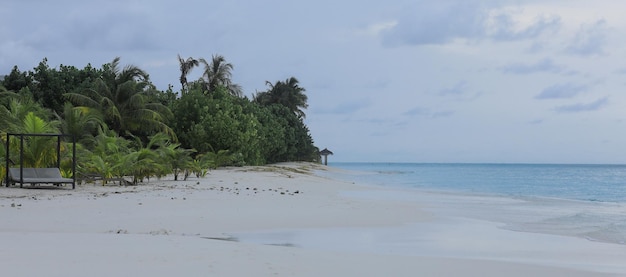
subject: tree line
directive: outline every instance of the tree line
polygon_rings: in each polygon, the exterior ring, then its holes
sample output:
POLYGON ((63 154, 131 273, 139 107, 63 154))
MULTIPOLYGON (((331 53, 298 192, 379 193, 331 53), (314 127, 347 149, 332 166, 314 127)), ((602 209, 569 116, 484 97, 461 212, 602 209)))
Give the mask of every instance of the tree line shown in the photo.
MULTIPOLYGON (((258 92, 250 99, 243 95, 242 87, 232 81, 233 66, 222 56, 214 54, 210 60, 179 57, 181 90, 175 92, 172 84, 165 90, 159 90, 151 81, 147 72, 134 65, 122 66, 119 57, 97 69, 89 64, 81 69, 74 66, 61 65, 56 68, 50 67, 45 58, 33 70, 21 71, 16 65, 0 82, 0 130, 3 142, 11 144, 11 153, 5 153, 4 146, 0 152, 2 157, 9 156, 14 164, 20 146, 12 139, 7 141, 6 133, 60 133, 70 135, 77 141, 77 175, 97 175, 107 178, 118 178, 132 177, 132 182, 137 183, 149 178, 173 174, 175 178, 206 174, 208 169, 223 166, 259 165, 287 161, 319 161, 319 152, 304 121, 308 98, 295 77, 273 82, 266 81, 267 90, 258 92), (187 80, 189 74, 195 67, 202 67, 202 76, 196 80, 187 80)), ((24 166, 33 167, 49 166, 57 158, 52 146, 53 140, 32 137, 25 142, 24 166)), ((62 172, 70 176, 71 147, 64 144, 62 154, 62 172)), ((3 166, 0 174, 5 174, 3 166)))

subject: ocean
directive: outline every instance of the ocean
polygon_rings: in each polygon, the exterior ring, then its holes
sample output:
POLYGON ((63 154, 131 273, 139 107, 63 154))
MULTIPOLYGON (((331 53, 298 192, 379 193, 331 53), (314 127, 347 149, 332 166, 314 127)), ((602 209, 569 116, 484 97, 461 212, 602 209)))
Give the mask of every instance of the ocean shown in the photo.
MULTIPOLYGON (((448 210, 451 215, 490 221, 504 224, 502 228, 517 231, 562 235, 580 237, 595 241, 622 244, 626 244, 626 165, 535 164, 460 164, 456 163, 444 164, 416 163, 329 163, 329 167, 341 169, 346 171, 332 171, 329 177, 351 181, 361 184, 379 186, 401 190, 416 190, 443 195, 450 198, 445 207, 438 207, 439 210, 448 210)), ((396 198, 408 201, 421 201, 428 204, 428 198, 408 199, 401 193, 372 193, 365 195, 357 195, 353 193, 353 197, 386 198, 396 198)))
POLYGON ((432 190, 496 195, 514 197, 543 197, 586 201, 615 202, 626 203, 626 165, 530 164, 459 164, 455 163, 443 164, 415 163, 332 163, 328 166, 364 173, 360 175, 335 176, 346 179, 353 179, 357 182, 390 187, 432 190))
MULTIPOLYGON (((532 259, 536 262, 544 262, 546 256, 533 256, 533 244, 550 245, 552 258, 557 259, 568 245, 562 239, 579 238, 598 243, 593 246, 601 248, 604 244, 626 245, 626 165, 568 165, 546 164, 439 164, 417 163, 329 163, 328 170, 317 170, 316 175, 370 187, 381 187, 386 189, 363 189, 343 192, 341 196, 379 201, 411 201, 420 205, 420 212, 430 213, 434 219, 383 228, 326 228, 291 230, 270 230, 257 232, 232 234, 241 241, 263 244, 296 246, 306 248, 354 252, 390 253, 402 255, 425 255, 455 257, 482 257, 496 260, 501 256, 517 256, 521 259, 532 259), (525 233, 543 234, 543 241, 530 243, 527 248, 518 242, 518 237, 524 237, 525 233), (467 233, 478 241, 471 247, 462 247, 469 242, 449 243, 459 237, 468 237, 467 233), (481 233, 494 234, 490 228, 499 229, 498 237, 492 240, 481 233), (506 245, 500 253, 500 245, 506 245), (517 249, 512 253, 506 249, 517 249)), ((583 256, 586 249, 571 249, 583 256)))

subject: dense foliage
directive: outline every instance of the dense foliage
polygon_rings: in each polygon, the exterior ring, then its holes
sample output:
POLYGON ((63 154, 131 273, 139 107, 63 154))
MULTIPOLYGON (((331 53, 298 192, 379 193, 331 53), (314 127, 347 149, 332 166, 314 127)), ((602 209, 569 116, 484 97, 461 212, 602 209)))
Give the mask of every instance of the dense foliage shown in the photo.
MULTIPOLYGON (((73 135, 78 143, 78 175, 97 175, 114 181, 130 177, 134 183, 169 174, 186 178, 191 175, 202 176, 211 168, 227 165, 256 165, 286 161, 319 161, 319 154, 308 129, 303 121, 307 98, 296 77, 270 84, 267 91, 259 93, 251 100, 244 96, 240 86, 231 81, 233 66, 221 56, 215 54, 211 60, 178 57, 181 73, 180 78, 181 90, 177 93, 171 85, 164 91, 159 90, 151 83, 148 73, 133 65, 121 67, 119 57, 97 69, 88 64, 83 69, 62 65, 58 69, 49 67, 46 59, 30 71, 21 71, 17 66, 0 81, 0 129, 4 143, 12 144, 9 156, 14 164, 19 147, 13 139, 7 141, 6 133, 60 133, 73 135), (202 77, 194 81, 187 80, 187 75, 194 67, 204 65, 202 77)), ((49 166, 56 160, 56 153, 45 138, 29 138, 24 147, 28 154, 24 159, 25 165, 36 167, 49 166)), ((63 171, 68 175, 71 154, 65 141, 62 149, 63 171)), ((3 146, 0 156, 7 155, 3 146)))

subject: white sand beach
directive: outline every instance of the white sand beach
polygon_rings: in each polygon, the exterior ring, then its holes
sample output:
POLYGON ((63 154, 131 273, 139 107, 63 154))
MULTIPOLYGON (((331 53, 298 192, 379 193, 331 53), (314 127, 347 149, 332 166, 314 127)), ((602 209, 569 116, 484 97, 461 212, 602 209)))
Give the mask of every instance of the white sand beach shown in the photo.
MULTIPOLYGON (((135 186, 80 184, 75 190, 65 189, 0 188, 0 263, 2 276, 319 276, 626 276, 626 245, 594 242, 581 238, 505 230, 498 222, 469 217, 444 204, 454 201, 454 196, 414 191, 396 191, 335 180, 315 175, 315 170, 324 170, 324 166, 302 163, 292 163, 261 167, 250 167, 213 170, 205 178, 176 181, 166 178, 135 186), (367 197, 378 193, 406 196, 381 198, 367 197)), ((485 197, 475 201, 516 201, 485 197)))

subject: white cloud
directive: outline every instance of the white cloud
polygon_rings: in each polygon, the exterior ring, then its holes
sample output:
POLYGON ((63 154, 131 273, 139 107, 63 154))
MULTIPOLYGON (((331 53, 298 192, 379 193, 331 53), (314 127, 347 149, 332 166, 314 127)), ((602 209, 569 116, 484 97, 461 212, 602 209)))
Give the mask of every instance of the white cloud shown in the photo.
POLYGON ((548 32, 557 32, 561 26, 561 18, 555 15, 548 16, 542 15, 537 15, 531 20, 526 20, 527 15, 516 10, 494 4, 488 5, 482 2, 468 1, 442 1, 432 2, 420 1, 416 5, 408 7, 391 28, 385 28, 382 33, 383 43, 390 46, 405 45, 433 45, 450 43, 456 40, 478 41, 486 39, 497 41, 511 41, 532 39, 540 36, 548 32))
POLYGON ((396 20, 390 20, 392 21, 381 22, 372 24, 368 26, 363 30, 361 30, 356 33, 361 34, 362 34, 370 36, 377 36, 382 32, 392 29, 399 24, 396 20))
POLYGON ((398 45, 407 44, 412 45, 435 44, 441 44, 449 42, 457 38, 473 38, 478 36, 482 36, 484 32, 483 27, 485 12, 480 5, 475 2, 465 1, 442 1, 430 2, 420 1, 414 6, 408 7, 398 19, 397 23, 393 28, 383 32, 383 40, 386 45, 398 45))
POLYGON ((608 105, 609 101, 608 102, 608 96, 589 103, 578 103, 570 105, 557 106, 554 110, 560 113, 575 113, 580 112, 597 111, 604 107, 608 105))
POLYGON ((488 19, 486 23, 486 32, 487 36, 495 40, 511 41, 513 40, 530 39, 538 37, 546 32, 557 32, 561 25, 561 19, 557 16, 552 16, 548 17, 544 16, 538 16, 529 22, 521 22, 511 13, 502 12, 492 14, 488 19))
POLYGON ((566 50, 568 53, 577 55, 586 56, 605 54, 606 39, 607 33, 607 24, 605 20, 600 20, 590 25, 588 24, 583 24, 578 31, 573 39, 568 46, 566 50))
POLYGON ((564 84, 559 84, 548 87, 541 91, 534 99, 551 99, 572 98, 590 89, 587 85, 579 85, 571 83, 564 84))
POLYGON ((453 86, 444 88, 439 91, 438 94, 442 96, 451 95, 460 95, 465 94, 468 89, 468 82, 463 80, 458 82, 453 86))
POLYGON ((555 64, 553 60, 548 58, 545 58, 535 63, 512 63, 501 67, 502 72, 506 73, 515 74, 528 74, 544 72, 558 73, 562 71, 564 67, 555 64))

